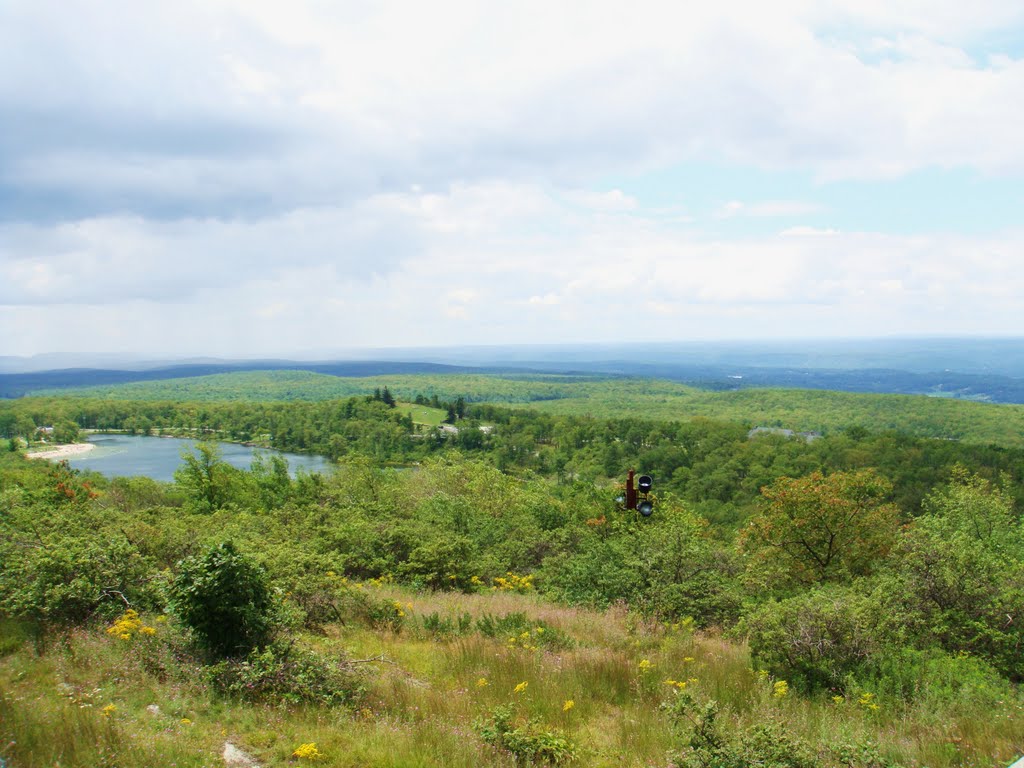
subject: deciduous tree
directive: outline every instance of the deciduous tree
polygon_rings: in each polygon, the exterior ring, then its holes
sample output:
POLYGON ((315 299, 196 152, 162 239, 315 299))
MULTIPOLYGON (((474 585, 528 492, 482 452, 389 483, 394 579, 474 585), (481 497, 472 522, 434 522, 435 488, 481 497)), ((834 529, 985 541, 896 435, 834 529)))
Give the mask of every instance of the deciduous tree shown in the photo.
POLYGON ((871 470, 855 472, 836 472, 827 476, 818 471, 801 478, 783 477, 762 489, 760 509, 745 529, 742 540, 745 551, 754 558, 755 565, 765 566, 770 574, 802 584, 845 581, 852 577, 870 573, 888 553, 895 541, 899 516, 896 506, 886 501, 892 489, 889 482, 871 470))

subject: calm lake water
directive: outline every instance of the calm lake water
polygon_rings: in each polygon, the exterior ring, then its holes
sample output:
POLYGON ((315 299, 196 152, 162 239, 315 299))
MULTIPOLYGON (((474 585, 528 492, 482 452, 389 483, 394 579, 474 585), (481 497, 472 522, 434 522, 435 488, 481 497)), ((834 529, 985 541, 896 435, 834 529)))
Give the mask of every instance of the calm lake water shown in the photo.
MULTIPOLYGON (((182 465, 181 453, 185 450, 191 450, 197 441, 189 439, 111 434, 95 434, 87 437, 88 442, 94 443, 97 447, 88 453, 69 458, 69 464, 75 468, 95 471, 109 477, 124 476, 146 476, 159 481, 172 482, 174 471, 182 465)), ((231 443, 218 443, 222 458, 228 463, 240 469, 248 469, 256 452, 265 455, 277 454, 287 459, 290 471, 294 477, 297 470, 327 473, 332 466, 324 457, 285 453, 268 449, 259 449, 231 443)))

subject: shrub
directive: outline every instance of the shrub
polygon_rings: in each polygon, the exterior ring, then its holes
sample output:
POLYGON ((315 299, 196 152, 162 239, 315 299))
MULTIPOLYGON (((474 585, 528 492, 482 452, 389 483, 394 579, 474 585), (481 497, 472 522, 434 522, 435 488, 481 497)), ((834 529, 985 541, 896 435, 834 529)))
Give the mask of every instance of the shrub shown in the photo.
POLYGON ((745 768, 749 766, 765 766, 769 768, 816 768, 821 762, 807 742, 789 732, 783 724, 773 721, 753 725, 738 734, 727 731, 720 723, 718 703, 711 699, 700 701, 687 691, 681 691, 663 707, 684 736, 686 743, 673 764, 678 768, 745 768))
POLYGON ((498 617, 487 613, 480 616, 476 622, 477 630, 486 637, 502 639, 509 638, 512 645, 543 647, 550 650, 566 649, 574 645, 572 638, 541 620, 533 620, 521 611, 498 617))
POLYGON ((400 563, 398 567, 399 574, 411 582, 431 589, 472 591, 474 586, 472 579, 477 570, 475 546, 468 538, 461 536, 446 538, 440 538, 420 543, 412 549, 405 561, 400 563))
POLYGON ((47 541, 44 547, 14 548, 0 570, 0 603, 4 614, 38 623, 42 626, 66 626, 83 623, 98 614, 116 615, 125 605, 124 600, 143 608, 159 608, 160 600, 151 578, 151 565, 132 544, 122 538, 100 541, 83 538, 63 537, 47 541))
POLYGON ((560 765, 574 760, 577 756, 577 750, 574 744, 556 729, 547 729, 536 719, 525 720, 521 718, 516 718, 514 708, 510 705, 497 706, 488 716, 474 722, 475 728, 486 743, 508 752, 522 765, 560 765))
POLYGON ((877 601, 886 608, 879 615, 881 626, 894 642, 924 648, 937 646, 952 654, 962 652, 982 657, 1011 680, 1024 681, 1024 666, 1021 662, 1021 649, 1024 645, 1024 623, 1019 620, 1020 605, 1024 605, 1024 564, 997 545, 998 537, 980 538, 971 533, 948 529, 946 520, 927 516, 918 519, 902 538, 890 570, 876 587, 877 601))
POLYGON ((274 627, 275 609, 264 570, 252 560, 236 550, 230 541, 210 548, 203 556, 187 558, 179 563, 179 571, 170 588, 172 610, 193 633, 199 644, 218 657, 244 655, 268 642, 274 627))
POLYGON ((472 631, 473 623, 472 614, 464 613, 457 616, 448 616, 442 617, 437 611, 422 617, 422 625, 424 629, 436 638, 462 637, 472 631))
POLYGON ((224 660, 209 668, 210 679, 215 689, 224 695, 251 701, 282 702, 292 704, 311 704, 321 706, 350 706, 361 700, 363 689, 359 677, 343 665, 331 662, 312 652, 292 647, 270 646, 261 650, 253 650, 246 658, 224 660))
POLYGON ((861 669, 877 647, 871 620, 872 611, 869 599, 844 588, 814 590, 783 601, 765 603, 745 618, 752 658, 774 675, 796 681, 808 690, 841 687, 845 678, 861 669))

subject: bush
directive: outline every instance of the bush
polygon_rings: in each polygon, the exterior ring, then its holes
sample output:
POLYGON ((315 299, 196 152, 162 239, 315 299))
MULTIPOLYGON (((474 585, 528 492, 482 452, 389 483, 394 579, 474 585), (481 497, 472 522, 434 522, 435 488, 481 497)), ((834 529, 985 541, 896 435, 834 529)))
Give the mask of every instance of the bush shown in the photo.
POLYGON ((487 638, 509 639, 510 644, 525 647, 543 647, 549 650, 563 650, 574 646, 573 639, 560 630, 541 620, 533 620, 520 611, 499 617, 486 613, 479 617, 476 622, 477 630, 487 638))
POLYGON ((160 599, 151 579, 151 565, 132 544, 121 537, 105 541, 66 537, 48 541, 45 547, 14 548, 0 570, 0 610, 8 616, 35 622, 44 627, 80 624, 98 615, 112 616, 124 608, 124 600, 142 608, 160 608, 160 599))
POLYGON ((225 542, 210 549, 203 556, 187 558, 179 563, 179 572, 171 586, 171 609, 193 633, 199 644, 218 657, 245 655, 268 642, 274 629, 275 609, 264 570, 249 558, 237 551, 231 542, 225 542))
POLYGON ((311 704, 321 706, 351 706, 360 700, 363 694, 361 682, 357 675, 342 665, 333 663, 314 653, 293 647, 270 646, 262 650, 253 650, 244 660, 232 659, 222 661, 208 669, 213 687, 224 695, 251 701, 283 702, 291 704, 311 704))
POLYGON ((511 705, 497 706, 488 716, 475 722, 474 726, 485 742, 508 752, 522 765, 558 765, 572 761, 577 757, 577 751, 572 742, 556 729, 545 729, 537 719, 525 720, 521 718, 516 719, 514 709, 511 705))
POLYGON ((455 637, 461 637, 472 631, 473 623, 472 615, 468 613, 463 613, 457 616, 447 616, 443 617, 436 611, 422 617, 422 627, 435 638, 444 639, 455 637))
POLYGON ((437 590, 449 590, 472 591, 474 584, 472 578, 479 570, 476 564, 476 552, 473 543, 465 537, 457 536, 427 541, 414 547, 405 561, 398 565, 398 573, 413 584, 437 590))
POLYGON ((963 652, 984 658, 1011 681, 1024 681, 1024 665, 1021 661, 1021 649, 1024 645, 1024 623, 1019 620, 1020 606, 1024 605, 1024 564, 997 546, 997 542, 947 528, 946 521, 932 517, 922 517, 904 535, 897 550, 898 557, 876 587, 877 601, 886 608, 879 615, 882 628, 895 644, 904 644, 924 648, 937 646, 952 654, 963 652))
POLYGON ((878 647, 871 618, 873 612, 869 599, 844 588, 814 590, 783 601, 766 603, 755 610, 744 619, 753 659, 776 676, 797 682, 805 689, 840 688, 848 675, 858 673, 878 647))
POLYGON ((955 707, 961 712, 998 707, 1000 702, 1012 700, 1014 696, 1013 686, 983 659, 965 654, 951 655, 938 649, 920 650, 903 648, 892 650, 875 658, 861 681, 869 684, 880 697, 930 702, 937 706, 955 707))
POLYGON ((688 692, 680 692, 663 707, 684 736, 685 744, 674 764, 677 768, 745 768, 749 766, 764 766, 768 768, 816 768, 821 762, 807 742, 790 733, 783 724, 773 721, 755 724, 738 734, 730 732, 720 724, 718 703, 711 699, 700 701, 688 692))

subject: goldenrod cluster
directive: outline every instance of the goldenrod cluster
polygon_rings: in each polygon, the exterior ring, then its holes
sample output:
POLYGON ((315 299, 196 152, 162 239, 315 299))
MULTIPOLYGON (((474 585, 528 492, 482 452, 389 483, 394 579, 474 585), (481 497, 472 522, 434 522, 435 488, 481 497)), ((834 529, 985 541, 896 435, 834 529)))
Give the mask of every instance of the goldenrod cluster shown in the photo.
POLYGON ((537 627, 531 631, 529 630, 524 631, 517 636, 509 636, 508 641, 509 648, 519 647, 525 650, 532 651, 536 651, 540 648, 537 644, 544 632, 544 627, 537 627))
POLYGON ((868 711, 876 711, 879 709, 879 705, 875 700, 875 694, 867 692, 861 694, 858 701, 858 706, 868 711))
POLYGON ((321 760, 324 756, 324 754, 318 750, 315 743, 304 743, 298 747, 293 751, 292 756, 299 759, 304 759, 312 761, 321 760))
POLYGON ((525 593, 533 590, 533 575, 519 576, 511 572, 507 572, 506 577, 497 577, 493 579, 494 583, 493 590, 502 591, 509 591, 525 593))
POLYGON ((107 633, 126 641, 130 640, 137 635, 156 635, 156 629, 145 624, 134 609, 128 609, 107 629, 107 633))

